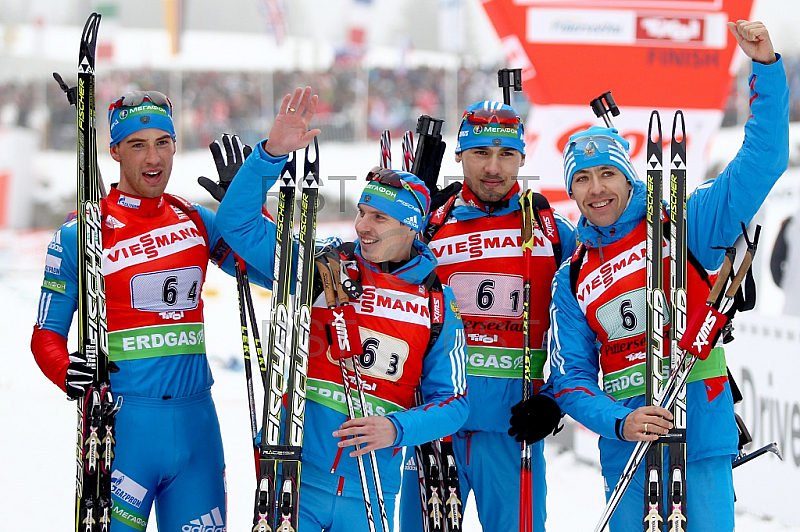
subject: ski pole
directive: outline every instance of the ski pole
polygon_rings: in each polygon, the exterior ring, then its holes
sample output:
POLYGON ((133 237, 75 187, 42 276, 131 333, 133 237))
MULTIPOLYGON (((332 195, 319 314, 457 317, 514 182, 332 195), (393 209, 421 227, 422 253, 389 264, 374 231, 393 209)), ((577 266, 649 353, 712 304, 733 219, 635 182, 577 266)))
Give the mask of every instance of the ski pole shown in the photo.
MULTIPOLYGON (((339 264, 335 261, 324 261, 317 260, 316 265, 321 278, 326 302, 329 309, 341 309, 342 319, 346 322, 345 313, 353 308, 349 305, 349 297, 341 286, 339 264)), ((343 352, 331 349, 331 356, 339 362, 349 419, 356 419, 356 415, 352 395, 352 388, 346 361, 350 361, 352 365, 353 379, 355 383, 363 417, 366 401, 363 390, 363 385, 358 367, 358 354, 354 351, 343 352)), ((376 497, 378 502, 382 528, 384 532, 389 532, 388 516, 386 510, 378 467, 377 458, 374 451, 369 451, 373 481, 376 489, 376 497)), ((358 455, 356 459, 358 467, 369 530, 375 532, 376 530, 363 455, 358 455)), ((332 327, 332 334, 341 335, 343 327, 332 327)), ((336 342, 337 345, 354 345, 354 342, 336 342)), ((355 444, 355 450, 360 449, 360 444, 355 444)))

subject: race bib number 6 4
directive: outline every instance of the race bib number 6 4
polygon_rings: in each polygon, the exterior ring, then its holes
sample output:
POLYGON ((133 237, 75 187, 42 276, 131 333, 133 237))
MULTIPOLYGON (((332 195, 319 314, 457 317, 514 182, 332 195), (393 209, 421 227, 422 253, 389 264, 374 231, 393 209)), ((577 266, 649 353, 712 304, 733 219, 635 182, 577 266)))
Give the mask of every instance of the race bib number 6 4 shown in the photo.
POLYGON ((135 275, 131 280, 131 300, 132 308, 143 311, 158 312, 191 310, 197 308, 199 302, 202 283, 202 271, 199 266, 135 275))

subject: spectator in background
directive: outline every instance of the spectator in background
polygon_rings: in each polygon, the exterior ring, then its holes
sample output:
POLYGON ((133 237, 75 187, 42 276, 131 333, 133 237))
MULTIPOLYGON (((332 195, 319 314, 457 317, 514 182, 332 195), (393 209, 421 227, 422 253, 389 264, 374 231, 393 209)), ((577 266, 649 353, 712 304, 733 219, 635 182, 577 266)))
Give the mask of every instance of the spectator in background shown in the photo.
POLYGON ((776 284, 783 289, 785 296, 783 311, 784 315, 800 316, 800 300, 797 296, 800 292, 800 209, 795 214, 787 218, 782 224, 773 249, 770 262, 771 273, 776 284))

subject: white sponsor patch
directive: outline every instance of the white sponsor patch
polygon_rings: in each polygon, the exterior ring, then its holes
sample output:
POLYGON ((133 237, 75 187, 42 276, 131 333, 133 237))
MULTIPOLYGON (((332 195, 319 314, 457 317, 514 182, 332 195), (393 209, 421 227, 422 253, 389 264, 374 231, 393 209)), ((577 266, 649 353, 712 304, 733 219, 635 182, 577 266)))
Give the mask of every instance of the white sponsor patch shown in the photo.
POLYGON ((364 291, 361 297, 353 302, 359 314, 367 314, 394 320, 401 323, 407 323, 419 325, 430 325, 430 314, 428 298, 413 294, 387 289, 377 289, 373 287, 364 287, 364 291))
POLYGON ((141 200, 137 198, 129 197, 121 194, 118 201, 118 205, 129 208, 135 209, 139 209, 141 205, 141 200))
POLYGON ((139 509, 148 490, 120 471, 115 469, 112 473, 111 486, 112 494, 119 499, 139 509))
MULTIPOLYGON (((576 296, 580 307, 585 312, 589 305, 599 297, 605 290, 616 282, 644 269, 646 265, 646 249, 643 242, 640 246, 634 247, 619 255, 606 261, 599 267, 587 274, 583 280, 576 286, 576 296)), ((669 244, 664 240, 663 253, 665 257, 669 256, 669 244)))
POLYGON ((121 228, 125 227, 125 224, 121 222, 111 215, 107 215, 105 219, 105 225, 110 228, 115 229, 121 228))
POLYGON ((62 259, 49 254, 47 254, 45 261, 45 272, 56 275, 60 275, 60 270, 62 259))
POLYGON ((198 518, 192 520, 181 527, 181 532, 225 532, 225 523, 221 513, 219 507, 216 507, 208 513, 204 514, 198 518))

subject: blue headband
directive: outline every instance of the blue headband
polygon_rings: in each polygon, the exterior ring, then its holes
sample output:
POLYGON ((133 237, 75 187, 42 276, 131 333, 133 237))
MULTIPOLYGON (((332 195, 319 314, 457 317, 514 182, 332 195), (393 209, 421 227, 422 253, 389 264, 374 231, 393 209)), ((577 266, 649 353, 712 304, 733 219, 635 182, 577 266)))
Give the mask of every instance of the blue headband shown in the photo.
POLYGON ((144 129, 153 128, 162 130, 170 134, 175 141, 176 135, 172 118, 172 111, 169 105, 157 105, 145 97, 141 104, 130 107, 119 105, 115 102, 110 106, 108 115, 111 139, 110 146, 114 146, 131 134, 144 129))
POLYGON ((574 174, 580 170, 593 167, 607 165, 616 167, 624 174, 631 186, 638 178, 629 156, 629 142, 619 135, 618 129, 593 126, 588 129, 574 134, 570 137, 563 154, 565 187, 568 193, 572 198, 572 183, 574 174))
POLYGON ((393 171, 403 182, 403 188, 398 188, 376 181, 369 181, 363 191, 358 203, 365 204, 377 209, 418 232, 424 231, 427 221, 427 212, 430 206, 430 194, 423 181, 411 173, 399 171, 393 171), (419 210, 422 205, 423 211, 419 210))
POLYGON ((500 146, 516 149, 525 157, 524 127, 521 119, 512 107, 496 101, 480 101, 467 108, 463 115, 459 131, 455 153, 459 153, 470 148, 500 146))

